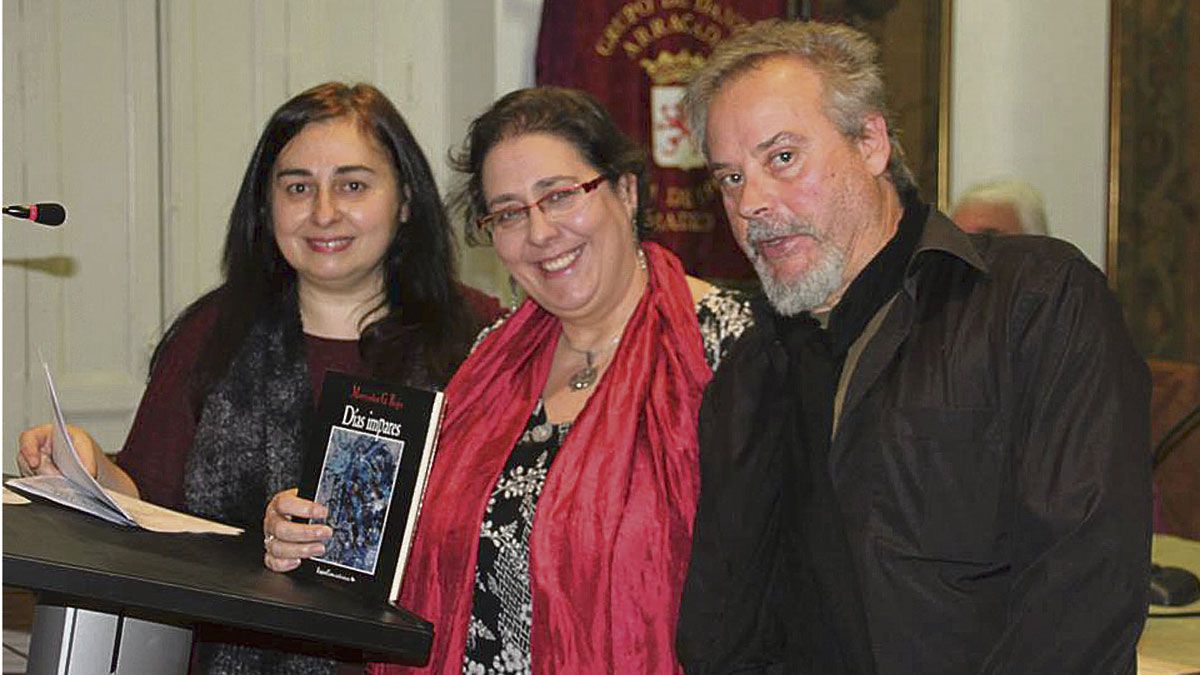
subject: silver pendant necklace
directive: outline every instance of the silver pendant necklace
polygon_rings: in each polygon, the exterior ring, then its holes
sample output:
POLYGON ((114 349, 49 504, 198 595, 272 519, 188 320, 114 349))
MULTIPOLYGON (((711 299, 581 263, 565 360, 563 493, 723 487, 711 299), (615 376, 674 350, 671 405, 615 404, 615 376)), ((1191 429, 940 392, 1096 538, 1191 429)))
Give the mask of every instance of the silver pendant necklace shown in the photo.
POLYGON ((580 350, 571 345, 564 334, 562 339, 567 348, 576 353, 583 354, 585 358, 585 365, 570 376, 568 383, 572 391, 581 391, 589 388, 594 385, 598 378, 597 359, 611 347, 618 343, 625 327, 620 331, 606 344, 598 350, 580 350))
MULTIPOLYGON (((610 340, 599 348, 594 350, 581 350, 574 347, 567 338, 565 333, 562 334, 562 341, 568 349, 578 354, 583 354, 585 359, 585 365, 570 376, 568 383, 572 391, 583 391, 593 386, 599 378, 598 360, 611 348, 617 345, 632 314, 632 309, 630 315, 626 316, 620 328, 610 340)), ((636 251, 638 270, 644 274, 648 270, 644 251, 638 246, 636 251)))
POLYGON ((584 351, 585 357, 586 365, 581 369, 572 374, 569 380, 569 385, 572 390, 578 391, 586 389, 592 386, 597 379, 598 373, 597 369, 594 364, 594 359, 592 351, 584 351))

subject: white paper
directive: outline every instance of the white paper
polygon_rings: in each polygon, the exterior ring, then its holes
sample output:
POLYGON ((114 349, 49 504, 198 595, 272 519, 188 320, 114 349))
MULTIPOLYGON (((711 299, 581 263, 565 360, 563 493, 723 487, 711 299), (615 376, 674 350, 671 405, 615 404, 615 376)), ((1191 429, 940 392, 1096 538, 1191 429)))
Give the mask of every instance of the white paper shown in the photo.
POLYGON ((130 513, 138 525, 150 531, 168 533, 211 533, 227 535, 236 535, 242 533, 242 529, 175 511, 113 491, 106 490, 108 495, 123 506, 126 512, 130 513))
POLYGON ((226 535, 236 535, 242 533, 241 529, 168 509, 118 492, 105 489, 106 497, 121 504, 124 512, 131 514, 131 519, 125 520, 120 514, 107 508, 106 503, 97 500, 64 477, 45 475, 10 479, 7 485, 90 514, 113 523, 129 527, 138 527, 151 531, 165 533, 210 533, 226 535))
POLYGON ((8 505, 18 505, 29 504, 30 500, 11 490, 7 487, 3 487, 3 504, 8 505))
POLYGON ((97 499, 92 495, 81 489, 64 476, 54 475, 41 475, 10 479, 6 485, 90 514, 116 524, 134 528, 137 523, 107 506, 107 502, 97 499))
POLYGON ((67 431, 66 425, 49 367, 43 359, 42 365, 46 376, 54 418, 54 441, 52 447, 52 458, 59 472, 80 490, 94 499, 103 503, 130 522, 135 520, 118 503, 109 498, 105 491, 83 465, 67 431))
MULTIPOLYGON (((235 535, 242 533, 241 529, 175 511, 102 487, 83 465, 70 439, 49 368, 43 359, 42 364, 45 372, 54 416, 54 440, 52 458, 61 475, 44 475, 10 479, 7 485, 79 510, 120 525, 143 528, 150 531, 168 533, 208 533, 235 535)), ((9 491, 5 489, 6 503, 9 491)))

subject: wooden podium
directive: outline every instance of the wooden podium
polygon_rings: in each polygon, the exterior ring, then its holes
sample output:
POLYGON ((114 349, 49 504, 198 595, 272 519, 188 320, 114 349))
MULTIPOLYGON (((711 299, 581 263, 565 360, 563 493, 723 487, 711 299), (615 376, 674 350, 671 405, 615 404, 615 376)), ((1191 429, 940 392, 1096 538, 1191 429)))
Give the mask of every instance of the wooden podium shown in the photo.
POLYGON ((124 528, 54 504, 37 502, 3 506, 3 584, 33 590, 40 596, 30 648, 29 673, 184 673, 187 669, 194 625, 211 624, 263 633, 301 646, 322 648, 344 656, 418 664, 426 661, 432 640, 432 626, 415 615, 387 604, 382 598, 369 600, 341 585, 270 572, 262 566, 261 535, 252 531, 240 536, 160 534, 124 528))

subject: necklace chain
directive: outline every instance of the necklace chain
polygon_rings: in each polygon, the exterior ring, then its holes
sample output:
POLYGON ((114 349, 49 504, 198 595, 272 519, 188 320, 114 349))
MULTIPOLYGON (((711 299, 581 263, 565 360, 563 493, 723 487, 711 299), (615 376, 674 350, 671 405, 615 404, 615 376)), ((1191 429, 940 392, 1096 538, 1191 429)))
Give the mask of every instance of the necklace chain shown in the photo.
MULTIPOLYGON (((597 359, 614 346, 618 344, 632 315, 632 311, 625 318, 620 328, 611 338, 595 349, 581 350, 572 345, 565 332, 561 336, 561 342, 571 351, 585 356, 585 365, 572 374, 569 380, 569 386, 574 391, 586 390, 595 384, 599 375, 597 364, 597 359)), ((638 260, 638 268, 645 274, 647 267, 645 261, 645 254, 639 246, 637 250, 638 260)))

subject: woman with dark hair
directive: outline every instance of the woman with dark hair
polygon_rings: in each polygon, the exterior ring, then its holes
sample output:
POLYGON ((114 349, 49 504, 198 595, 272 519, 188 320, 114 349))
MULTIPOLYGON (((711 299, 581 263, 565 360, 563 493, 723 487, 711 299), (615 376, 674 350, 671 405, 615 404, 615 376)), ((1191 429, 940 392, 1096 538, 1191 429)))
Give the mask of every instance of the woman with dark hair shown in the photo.
MULTIPOLYGON (((303 420, 312 411, 326 371, 332 369, 425 387, 442 387, 463 358, 477 329, 499 313, 494 300, 456 284, 452 235, 427 161, 396 108, 374 86, 325 83, 295 96, 273 114, 256 144, 231 213, 223 258, 224 283, 189 306, 170 328, 152 358, 150 379, 123 450, 110 462, 84 430, 70 430, 81 457, 103 485, 163 505, 232 524, 256 528, 270 496, 298 482, 303 420)), ((228 646, 201 653, 201 664, 216 672, 268 672, 296 666, 281 654, 228 646)), ((52 434, 48 425, 22 433, 18 459, 23 473, 57 471, 48 455, 52 434)), ((311 663, 297 672, 323 672, 327 665, 311 663)))
MULTIPOLYGON (((697 415, 702 390, 725 351, 750 321, 749 304, 741 297, 685 276, 678 260, 664 249, 641 241, 648 198, 643 154, 591 96, 568 89, 540 88, 509 93, 474 122, 456 164, 468 179, 460 199, 471 239, 487 241, 530 298, 509 317, 489 329, 447 387, 447 408, 400 603, 435 623, 430 673, 508 673, 679 672, 672 648, 678 604, 686 569, 698 486, 697 415)), ((263 527, 302 555, 307 533, 286 518, 303 514, 296 502, 275 501, 263 527)), ((268 566, 282 571, 299 563, 295 558, 267 555, 268 566)), ((399 672, 394 666, 377 665, 376 673, 399 672)))

